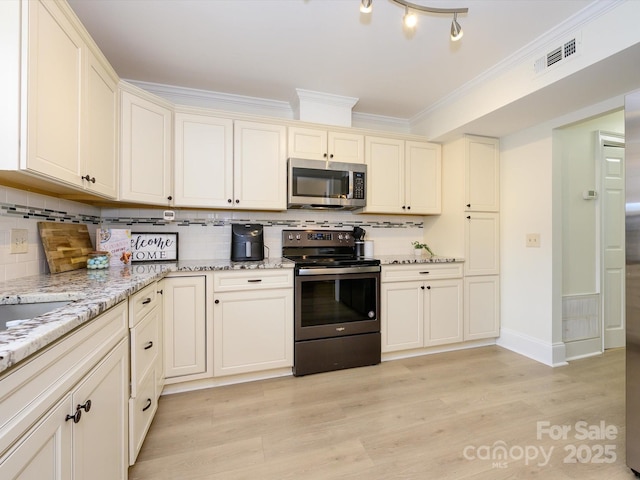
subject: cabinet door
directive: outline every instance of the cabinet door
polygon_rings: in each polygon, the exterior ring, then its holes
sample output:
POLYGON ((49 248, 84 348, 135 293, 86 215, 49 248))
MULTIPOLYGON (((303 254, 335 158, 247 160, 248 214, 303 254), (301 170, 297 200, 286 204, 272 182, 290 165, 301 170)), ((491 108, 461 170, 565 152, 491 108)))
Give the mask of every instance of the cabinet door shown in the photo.
POLYGON ((86 48, 80 36, 68 19, 53 2, 28 1, 29 39, 27 93, 27 146, 26 163, 23 167, 77 186, 82 186, 81 159, 80 151, 83 63, 86 48))
POLYGON ((472 212, 466 215, 465 234, 465 276, 478 275, 482 275, 499 274, 499 214, 495 213, 472 212))
POLYGON ((441 146, 424 142, 407 141, 405 150, 406 158, 405 183, 406 191, 407 213, 418 214, 441 214, 441 146))
POLYGON ((463 282, 461 278, 456 280, 441 280, 425 283, 424 345, 431 346, 459 342, 463 340, 463 282))
POLYGON ((473 340, 487 338, 494 338, 499 336, 500 324, 499 275, 486 276, 468 277, 464 280, 465 285, 464 302, 465 306, 464 311, 464 340, 473 340))
POLYGON ((408 349, 419 348, 423 346, 423 314, 424 308, 422 282, 399 282, 395 283, 381 283, 381 306, 382 310, 381 323, 382 352, 389 352, 408 349))
POLYGON ((401 213, 406 212, 405 193, 405 180, 404 141, 377 137, 365 137, 365 155, 367 167, 367 204, 365 209, 366 213, 401 213))
POLYGON ((206 369, 206 333, 205 300, 205 276, 195 276, 193 277, 179 277, 165 278, 163 288, 164 316, 164 340, 165 374, 167 378, 204 373, 206 369))
POLYGON ((72 421, 65 421, 66 416, 72 412, 71 394, 62 399, 50 412, 31 429, 4 458, 0 459, 0 478, 15 480, 67 480, 72 478, 72 421))
POLYGON ((289 127, 288 132, 288 147, 287 156, 290 158, 297 158, 323 160, 327 160, 327 131, 325 130, 296 127, 289 127))
POLYGON ((465 207, 467 211, 478 211, 495 212, 499 211, 499 139, 467 135, 465 139, 465 207))
POLYGON ((119 199, 161 205, 168 205, 170 193, 171 174, 170 170, 172 127, 172 112, 162 104, 132 93, 128 91, 122 91, 121 98, 121 195, 119 199))
POLYGON ((233 199, 233 121, 229 119, 182 113, 175 113, 175 141, 174 174, 175 198, 173 203, 177 206, 206 207, 217 207, 226 208, 231 207, 233 199))
POLYGON ((88 56, 87 91, 87 106, 84 110, 83 160, 83 167, 82 174, 85 178, 84 183, 85 187, 93 193, 115 199, 117 195, 117 156, 116 149, 118 144, 117 129, 118 122, 117 115, 117 78, 114 73, 101 64, 93 53, 89 51, 88 56))
POLYGON ((84 405, 79 423, 73 425, 74 480, 125 480, 127 476, 128 460, 127 441, 129 378, 128 342, 124 339, 84 380, 73 393, 73 406, 84 405))
POLYGON ((235 121, 234 126, 234 207, 255 210, 286 210, 286 127, 279 125, 240 121, 235 121))
POLYGON ((214 375, 226 375, 244 373, 293 366, 293 288, 246 292, 232 292, 215 294, 214 307, 214 375))
POLYGON ((328 152, 330 161, 353 163, 365 163, 364 148, 364 135, 342 132, 334 132, 328 131, 328 152))

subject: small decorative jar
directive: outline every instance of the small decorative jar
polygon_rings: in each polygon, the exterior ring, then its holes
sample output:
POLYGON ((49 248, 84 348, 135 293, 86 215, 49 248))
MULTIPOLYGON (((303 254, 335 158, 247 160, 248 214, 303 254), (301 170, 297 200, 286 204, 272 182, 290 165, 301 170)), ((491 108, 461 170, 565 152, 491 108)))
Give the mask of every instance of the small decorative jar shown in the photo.
POLYGON ((87 265, 87 269, 92 270, 105 269, 109 268, 109 252, 104 252, 99 251, 95 252, 88 253, 87 265))

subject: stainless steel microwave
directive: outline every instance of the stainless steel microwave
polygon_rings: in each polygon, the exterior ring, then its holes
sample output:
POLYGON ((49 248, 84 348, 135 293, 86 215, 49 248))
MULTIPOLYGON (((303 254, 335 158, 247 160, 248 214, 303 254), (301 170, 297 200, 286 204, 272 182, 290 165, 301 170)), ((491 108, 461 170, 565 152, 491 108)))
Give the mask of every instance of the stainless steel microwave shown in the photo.
POLYGON ((290 158, 288 162, 288 208, 327 209, 350 210, 362 208, 366 205, 366 165, 359 164, 290 158))

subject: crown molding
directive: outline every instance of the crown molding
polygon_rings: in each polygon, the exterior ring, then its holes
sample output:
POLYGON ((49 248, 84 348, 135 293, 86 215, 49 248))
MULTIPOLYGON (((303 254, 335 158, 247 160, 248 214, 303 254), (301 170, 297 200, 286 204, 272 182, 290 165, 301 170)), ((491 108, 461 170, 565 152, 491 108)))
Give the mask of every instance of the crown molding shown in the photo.
POLYGON ((537 54, 540 55, 549 44, 565 38, 570 34, 629 0, 613 0, 609 1, 595 1, 528 44, 523 47, 481 74, 415 115, 409 119, 409 125, 415 125, 439 110, 445 108, 479 86, 496 78, 537 54))

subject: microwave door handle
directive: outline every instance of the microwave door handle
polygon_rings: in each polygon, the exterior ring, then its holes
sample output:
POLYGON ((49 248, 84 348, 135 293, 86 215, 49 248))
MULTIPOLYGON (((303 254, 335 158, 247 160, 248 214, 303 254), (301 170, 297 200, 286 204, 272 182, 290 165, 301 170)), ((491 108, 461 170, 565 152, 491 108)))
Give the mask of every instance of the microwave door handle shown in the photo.
POLYGON ((346 196, 346 198, 351 199, 353 198, 354 186, 354 182, 353 177, 354 173, 352 169, 349 172, 349 185, 348 192, 346 196))

